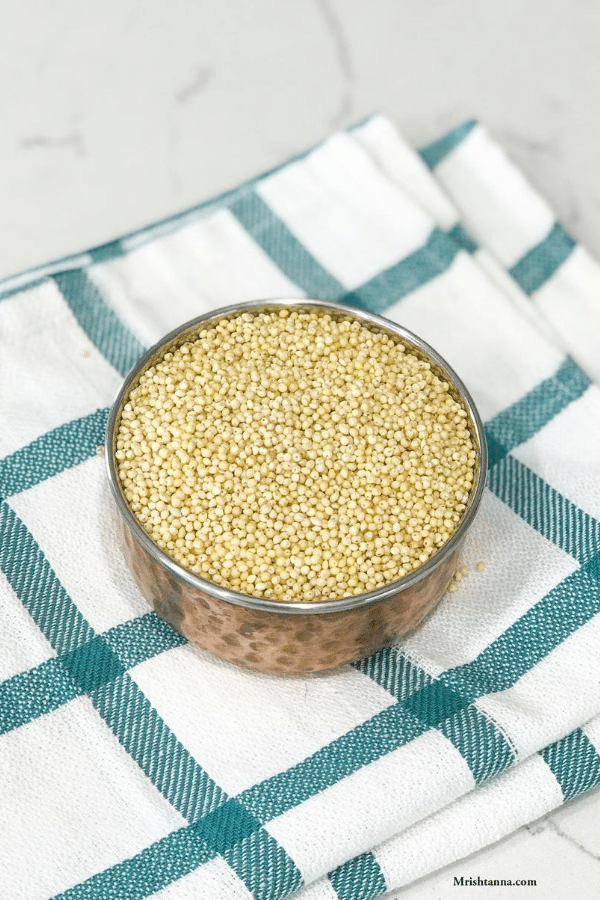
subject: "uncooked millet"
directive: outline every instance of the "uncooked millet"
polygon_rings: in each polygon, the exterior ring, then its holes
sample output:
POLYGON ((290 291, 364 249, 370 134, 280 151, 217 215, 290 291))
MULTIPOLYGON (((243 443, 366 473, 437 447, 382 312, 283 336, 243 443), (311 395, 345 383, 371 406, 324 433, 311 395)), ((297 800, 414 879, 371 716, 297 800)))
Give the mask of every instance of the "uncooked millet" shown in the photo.
POLYGON ((131 510, 153 541, 180 565, 203 578, 251 596, 284 601, 317 601, 357 595, 398 579, 426 562, 454 533, 464 513, 472 487, 476 458, 466 411, 431 365, 397 338, 348 318, 337 318, 318 310, 284 310, 237 314, 209 323, 151 364, 137 379, 121 411, 115 453, 122 490, 131 510))
MULTIPOLYGON (((464 565, 457 569, 454 573, 447 589, 451 594, 457 591, 459 586, 459 582, 460 582, 469 575, 469 568, 464 565)), ((486 567, 485 562, 481 561, 476 564, 476 570, 480 572, 484 571, 486 567)))

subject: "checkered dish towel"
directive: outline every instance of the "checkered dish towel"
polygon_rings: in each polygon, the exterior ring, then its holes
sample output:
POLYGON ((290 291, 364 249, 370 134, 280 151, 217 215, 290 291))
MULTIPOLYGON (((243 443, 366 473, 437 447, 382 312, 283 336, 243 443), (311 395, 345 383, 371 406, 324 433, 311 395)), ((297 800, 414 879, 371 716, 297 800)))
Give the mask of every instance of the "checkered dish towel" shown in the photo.
POLYGON ((383 117, 374 117, 264 177, 170 221, 4 283, 1 296, 0 569, 0 896, 5 900, 137 900, 154 894, 164 900, 278 900, 295 892, 305 900, 362 900, 386 893, 494 841, 600 782, 600 389, 600 269, 554 220, 551 212, 476 122, 467 123, 416 155, 383 117), (470 389, 486 424, 489 447, 488 487, 462 558, 470 573, 413 637, 358 663, 321 675, 281 677, 239 669, 191 646, 155 615, 137 591, 118 549, 101 445, 109 407, 124 375, 146 347, 175 326, 212 309, 247 299, 288 296, 334 299, 384 314, 422 336, 445 356, 470 389))

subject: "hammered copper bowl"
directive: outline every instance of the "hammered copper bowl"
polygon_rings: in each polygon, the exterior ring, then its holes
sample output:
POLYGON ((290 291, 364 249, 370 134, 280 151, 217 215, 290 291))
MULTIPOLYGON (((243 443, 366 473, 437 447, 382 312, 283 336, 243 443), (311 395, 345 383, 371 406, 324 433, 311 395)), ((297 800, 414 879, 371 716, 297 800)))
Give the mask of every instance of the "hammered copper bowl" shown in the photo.
POLYGON ((194 644, 226 660, 266 672, 295 673, 327 670, 364 657, 413 632, 441 600, 458 566, 458 558, 468 530, 478 509, 485 482, 487 455, 483 425, 467 389, 446 362, 421 339, 400 326, 374 314, 316 300, 257 301, 223 308, 189 322, 167 335, 144 355, 127 377, 110 412, 106 438, 106 457, 109 479, 119 515, 123 554, 141 591, 159 615, 194 644), (138 375, 169 349, 186 341, 198 331, 223 317, 245 312, 275 311, 284 308, 317 309, 339 318, 350 318, 401 339, 410 349, 429 361, 433 369, 449 383, 451 391, 465 408, 477 456, 475 476, 468 504, 457 530, 446 543, 420 567, 400 579, 368 593, 333 600, 291 603, 252 597, 228 589, 204 579, 181 567, 154 543, 136 519, 125 500, 117 474, 115 443, 122 408, 138 375))

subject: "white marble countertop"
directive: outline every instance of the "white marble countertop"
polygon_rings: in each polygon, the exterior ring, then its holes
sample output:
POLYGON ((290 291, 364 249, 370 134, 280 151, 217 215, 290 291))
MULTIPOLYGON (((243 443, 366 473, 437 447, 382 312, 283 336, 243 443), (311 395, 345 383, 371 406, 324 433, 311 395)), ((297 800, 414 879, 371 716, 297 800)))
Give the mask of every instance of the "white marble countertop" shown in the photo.
MULTIPOLYGON (((331 132, 378 110, 387 114, 414 145, 422 145, 465 118, 479 118, 548 199, 562 224, 599 259, 600 255, 600 179, 597 120, 600 107, 600 5, 594 0, 507 0, 484 3, 479 0, 430 0, 426 3, 381 0, 297 0, 288 4, 272 0, 170 0, 106 0, 101 5, 59 0, 51 4, 26 0, 4 6, 0 43, 0 172, 0 278, 106 241, 204 200, 314 144, 331 132)), ((546 899, 600 897, 600 794, 597 790, 493 846, 396 893, 402 900, 443 900, 464 895, 465 887, 454 886, 454 876, 536 879, 536 888, 494 888, 493 897, 546 899)), ((487 888, 472 888, 468 896, 488 897, 487 888)))

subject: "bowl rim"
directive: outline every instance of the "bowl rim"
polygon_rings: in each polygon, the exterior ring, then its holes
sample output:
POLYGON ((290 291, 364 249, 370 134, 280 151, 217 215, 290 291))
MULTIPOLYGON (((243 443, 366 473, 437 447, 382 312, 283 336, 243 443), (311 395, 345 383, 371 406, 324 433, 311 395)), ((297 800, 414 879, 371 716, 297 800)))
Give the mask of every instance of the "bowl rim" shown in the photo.
POLYGON ((231 604, 256 610, 288 614, 315 614, 332 613, 372 605, 402 592, 427 578, 462 542, 478 509, 486 482, 487 468, 487 446, 484 425, 469 391, 455 371, 438 352, 420 337, 404 327, 378 314, 337 302, 308 298, 275 298, 247 301, 218 308, 189 320, 166 334, 150 347, 128 372, 110 409, 105 435, 105 460, 109 483, 120 515, 140 545, 162 566, 200 592, 231 604), (282 601, 255 597, 224 587, 193 573, 176 562, 151 539, 132 512, 121 489, 114 453, 117 427, 122 408, 135 381, 156 357, 168 351, 169 347, 185 342, 198 328, 232 315, 278 311, 285 308, 300 310, 320 310, 341 319, 350 318, 395 335, 434 363, 457 394, 467 410, 477 453, 475 481, 467 507, 457 528, 448 541, 417 569, 372 591, 332 600, 314 601, 282 601))

